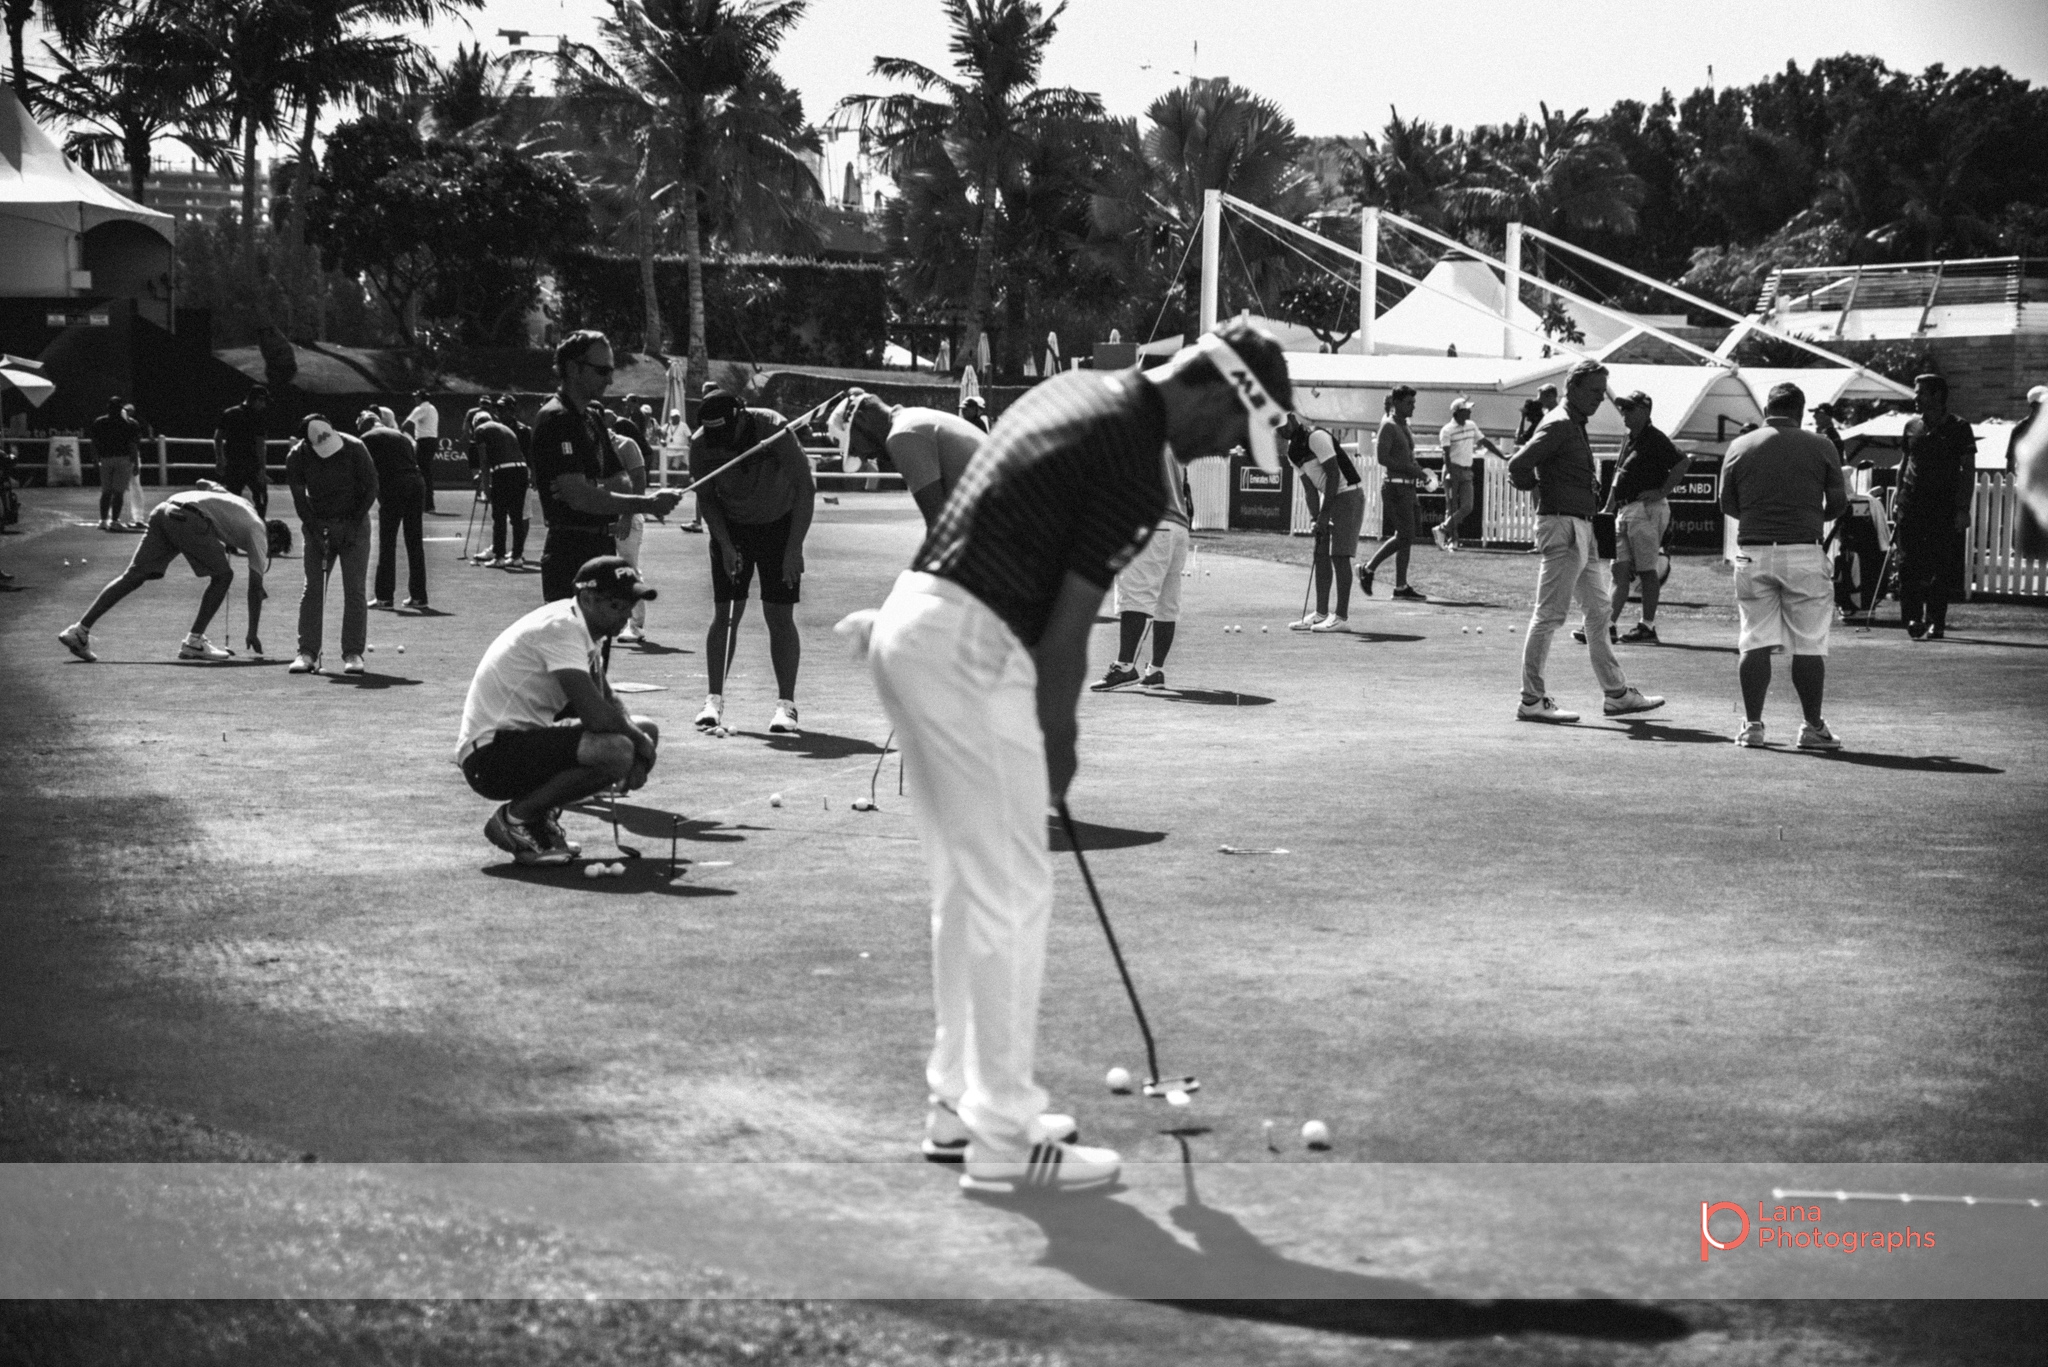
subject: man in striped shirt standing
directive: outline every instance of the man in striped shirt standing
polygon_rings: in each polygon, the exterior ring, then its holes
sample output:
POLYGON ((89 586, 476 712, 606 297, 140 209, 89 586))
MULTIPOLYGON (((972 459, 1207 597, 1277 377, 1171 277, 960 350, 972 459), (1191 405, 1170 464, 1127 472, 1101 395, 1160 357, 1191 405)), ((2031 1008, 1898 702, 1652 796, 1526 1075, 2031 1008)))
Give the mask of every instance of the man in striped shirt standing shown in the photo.
POLYGON ((1006 411, 882 609, 842 622, 842 630, 865 639, 880 696, 899 737, 933 886, 933 955, 937 1032, 926 1070, 930 1096, 924 1152, 933 1160, 964 1160, 963 1187, 980 1190, 1087 1190, 1113 1182, 1121 1160, 1111 1150, 1079 1147, 1072 1118, 1045 1112, 1048 1096, 1033 1078, 1037 1019, 1053 893, 1045 824, 1048 802, 1062 799, 1076 771, 1076 710, 1094 617, 1112 578, 1146 546, 1169 501, 1162 447, 1181 463, 1244 444, 1267 471, 1279 469, 1279 426, 1291 397, 1283 354, 1270 335, 1236 322, 1186 348, 1156 372, 1069 372, 1037 386, 1006 411))

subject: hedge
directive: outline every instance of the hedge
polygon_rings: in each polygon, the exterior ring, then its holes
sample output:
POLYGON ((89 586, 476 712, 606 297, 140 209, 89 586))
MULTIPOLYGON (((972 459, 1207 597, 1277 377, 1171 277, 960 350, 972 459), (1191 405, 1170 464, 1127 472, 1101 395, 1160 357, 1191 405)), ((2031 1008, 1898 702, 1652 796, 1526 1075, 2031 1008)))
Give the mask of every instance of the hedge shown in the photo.
MULTIPOLYGON (((771 258, 734 258, 704 261, 707 347, 712 356, 761 363, 859 366, 878 362, 886 337, 889 281, 882 265, 771 258)), ((557 265, 564 329, 597 328, 630 343, 641 338, 644 321, 638 262, 635 257, 584 251, 572 253, 557 265)), ((655 261, 657 297, 674 352, 686 350, 689 305, 685 259, 664 256, 655 261)))

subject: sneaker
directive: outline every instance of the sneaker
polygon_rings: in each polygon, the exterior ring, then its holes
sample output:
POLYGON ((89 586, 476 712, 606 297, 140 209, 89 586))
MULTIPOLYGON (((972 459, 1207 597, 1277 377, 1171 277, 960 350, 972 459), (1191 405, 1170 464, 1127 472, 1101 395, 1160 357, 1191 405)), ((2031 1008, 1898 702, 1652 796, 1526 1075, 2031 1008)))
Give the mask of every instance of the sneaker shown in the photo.
POLYGON ((1916 621, 1911 621, 1906 624, 1906 629, 1910 638, 1916 641, 1927 639, 1929 628, 1924 622, 1916 621))
POLYGON ((1820 750, 1827 751, 1840 750, 1843 744, 1824 721, 1817 723, 1803 722, 1797 736, 1796 747, 1803 750, 1820 750))
POLYGON ((343 662, 343 673, 349 675, 360 675, 366 673, 366 666, 362 655, 345 655, 343 662))
POLYGON ((1092 691, 1107 691, 1137 682, 1139 677, 1137 669, 1131 665, 1120 663, 1113 663, 1107 670, 1101 680, 1090 686, 1092 691))
POLYGON ((1301 632, 1314 630, 1318 622, 1322 620, 1321 615, 1312 612, 1299 620, 1289 623, 1287 629, 1291 631, 1301 632))
POLYGON ((704 706, 696 716, 693 724, 700 730, 710 730, 719 726, 722 718, 722 697, 718 695, 708 695, 704 706))
POLYGON ((57 638, 75 657, 85 662, 95 662, 98 658, 89 645, 89 630, 81 625, 74 623, 58 634, 57 638))
POLYGON ((635 644, 644 642, 646 638, 643 632, 629 623, 617 633, 615 640, 621 644, 635 644))
POLYGON ((771 735, 800 735, 797 706, 790 700, 784 699, 778 701, 768 729, 771 735))
MULTIPOLYGON (((925 1137, 921 1145, 922 1154, 928 1161, 944 1163, 963 1162, 971 1139, 970 1133, 952 1105, 933 1099, 928 1108, 925 1137)), ((1072 1116, 1056 1113, 1042 1113, 1038 1120, 1048 1142, 1070 1144, 1078 1140, 1078 1127, 1072 1116)))
MULTIPOLYGON (((1588 643, 1587 629, 1583 626, 1573 629, 1570 634, 1575 642, 1583 645, 1588 643)), ((1619 644, 1622 639, 1616 627, 1610 623, 1608 627, 1608 635, 1610 644, 1619 644)))
POLYGON ((1581 719, 1578 713, 1560 709, 1551 698, 1546 696, 1534 703, 1523 702, 1518 706, 1517 719, 1527 721, 1555 723, 1575 723, 1581 719))
POLYGON ((1649 623, 1640 621, 1626 633, 1622 634, 1615 643, 1645 643, 1655 645, 1660 643, 1656 628, 1649 623))
POLYGON ((705 529, 701 518, 694 518, 689 522, 681 527, 682 531, 688 533, 703 533, 705 529))
POLYGON ((372 598, 367 605, 371 610, 392 610, 394 605, 392 600, 372 598))
POLYGON ((500 806, 487 821, 484 832, 492 844, 512 854, 517 862, 523 865, 559 865, 567 863, 571 857, 566 850, 550 848, 530 826, 511 817, 508 803, 500 806))
POLYGON ((1645 695, 1638 689, 1631 687, 1618 697, 1607 697, 1603 703, 1603 713, 1610 718, 1655 710, 1665 704, 1665 698, 1658 695, 1645 695))
POLYGON ((1423 602, 1428 601, 1426 597, 1410 585, 1402 584, 1396 586, 1391 596, 1396 599, 1423 602))
POLYGON ((542 839, 551 848, 565 851, 572 857, 581 856, 583 848, 580 843, 569 838, 560 824, 561 808, 550 809, 532 822, 527 823, 527 827, 542 839))
POLYGON ((1350 633, 1347 618, 1332 615, 1324 618, 1309 630, 1315 634, 1350 633))
POLYGON ((1141 674, 1138 682, 1140 687, 1149 688, 1163 688, 1166 684, 1166 675, 1160 666, 1154 665, 1146 668, 1141 674))
POLYGON ((503 556, 488 551, 482 551, 475 554, 471 559, 471 564, 482 567, 494 567, 506 562, 503 556))
POLYGON ((508 564, 510 568, 523 569, 527 567, 528 563, 527 559, 522 555, 515 555, 510 558, 509 562, 500 562, 508 564))
POLYGON ((233 651, 212 644, 205 636, 193 634, 185 638, 178 651, 178 659, 185 660, 223 661, 233 657, 233 651))
POLYGON ((414 610, 426 610, 429 606, 427 601, 423 599, 408 598, 398 605, 402 608, 414 610))
POLYGON ((1734 739, 1734 745, 1744 748, 1764 748, 1766 744, 1765 737, 1765 724, 1761 721, 1749 721, 1744 724, 1734 739))
POLYGON ((1430 533, 1435 544, 1440 551, 1448 551, 1447 536, 1442 526, 1438 525, 1430 527, 1430 533))
POLYGON ((960 1186, 963 1190, 1003 1193, 1038 1192, 1055 1193, 1097 1190, 1115 1183, 1120 1169, 1120 1156, 1112 1150, 1053 1141, 1033 1145, 1029 1150, 1010 1153, 995 1151, 971 1141, 965 1152, 960 1186))
POLYGON ((1365 596, 1369 597, 1373 596, 1374 571, 1364 566, 1360 566, 1357 571, 1358 583, 1365 596))
POLYGON ((320 666, 319 657, 301 653, 295 657, 287 672, 294 674, 311 674, 320 672, 320 666))

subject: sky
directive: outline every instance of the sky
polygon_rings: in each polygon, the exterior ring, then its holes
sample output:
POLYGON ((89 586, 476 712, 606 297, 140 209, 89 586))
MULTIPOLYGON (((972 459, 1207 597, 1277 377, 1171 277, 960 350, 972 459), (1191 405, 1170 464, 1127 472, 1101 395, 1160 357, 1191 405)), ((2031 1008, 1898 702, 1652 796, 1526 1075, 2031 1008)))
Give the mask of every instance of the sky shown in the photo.
MULTIPOLYGON (((1281 104, 1304 135, 1353 134, 1382 127, 1392 105, 1405 116, 1465 126, 1535 114, 1538 104, 1602 112, 1619 98, 1653 99, 1666 86, 1681 97, 1698 86, 1748 83, 1797 62, 1848 52, 1875 54, 1899 69, 1998 65, 2035 84, 2048 84, 2048 17, 2040 0, 1720 0, 1710 4, 1647 0, 1253 0, 1070 0, 1047 58, 1042 81, 1098 93, 1113 114, 1138 117, 1155 96, 1193 75, 1226 77, 1281 104)), ((868 73, 874 55, 902 56, 950 72, 940 0, 816 0, 775 61, 786 82, 803 94, 808 117, 820 122, 842 96, 888 89, 868 73)), ((490 0, 462 22, 438 25, 427 41, 444 51, 481 35, 493 52, 507 47, 495 30, 510 27, 594 39, 602 0, 490 0)))

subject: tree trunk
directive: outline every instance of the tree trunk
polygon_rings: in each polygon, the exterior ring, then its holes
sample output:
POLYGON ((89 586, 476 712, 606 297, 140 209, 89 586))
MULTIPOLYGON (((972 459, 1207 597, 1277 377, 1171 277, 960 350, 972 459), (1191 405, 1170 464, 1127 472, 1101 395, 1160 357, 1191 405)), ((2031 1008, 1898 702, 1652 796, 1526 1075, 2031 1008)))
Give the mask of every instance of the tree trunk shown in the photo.
POLYGON ((244 175, 241 234, 245 269, 253 273, 256 238, 257 184, 258 168, 256 158, 257 131, 254 119, 245 119, 243 142, 243 167, 244 175))
POLYGON ((689 302, 688 347, 686 369, 687 394, 693 397, 701 393, 709 371, 703 284, 702 253, 697 185, 694 180, 686 180, 681 184, 684 245, 689 302))
POLYGON ((151 171, 153 141, 148 130, 132 125, 124 130, 123 146, 129 169, 131 197, 136 203, 146 205, 146 184, 151 171))
POLYGON ((997 174, 992 164, 984 173, 981 184, 981 220, 963 340, 959 353, 954 359, 955 369, 975 355, 979 339, 983 331, 992 289, 994 242, 997 223, 997 174))
POLYGON ((287 236, 288 243, 295 249, 303 246, 307 199, 310 193, 314 147, 320 104, 318 96, 308 96, 303 134, 298 149, 294 177, 287 236))
POLYGON ((656 287, 653 222, 656 209, 648 192, 649 162, 645 154, 634 179, 636 242, 644 315, 642 351, 650 355, 665 355, 665 331, 656 287))
POLYGON ((25 26, 33 12, 33 4, 22 0, 7 0, 5 7, 5 20, 10 46, 12 80, 15 94, 26 109, 29 102, 29 93, 26 76, 24 45, 25 26))

